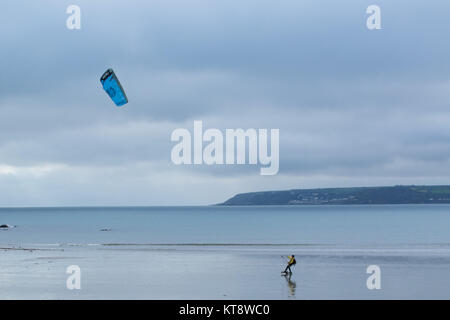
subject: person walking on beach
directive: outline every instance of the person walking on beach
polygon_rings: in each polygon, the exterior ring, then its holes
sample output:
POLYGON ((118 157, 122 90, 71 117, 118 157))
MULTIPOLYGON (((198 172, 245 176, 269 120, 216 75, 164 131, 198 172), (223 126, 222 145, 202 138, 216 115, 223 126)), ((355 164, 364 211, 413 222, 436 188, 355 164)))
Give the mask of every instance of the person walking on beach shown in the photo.
POLYGON ((295 255, 290 256, 286 257, 288 258, 288 264, 285 269, 283 273, 287 274, 289 269, 289 273, 292 274, 291 267, 292 266, 296 264, 295 255))

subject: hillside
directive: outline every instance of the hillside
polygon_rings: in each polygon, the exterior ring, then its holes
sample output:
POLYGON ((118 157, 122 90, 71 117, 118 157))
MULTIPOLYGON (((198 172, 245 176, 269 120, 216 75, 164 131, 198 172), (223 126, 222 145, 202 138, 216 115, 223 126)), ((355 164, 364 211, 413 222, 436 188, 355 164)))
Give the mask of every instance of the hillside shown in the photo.
POLYGON ((239 194, 218 205, 230 206, 239 205, 338 205, 361 204, 429 204, 450 203, 450 186, 416 186, 395 186, 373 187, 334 188, 312 189, 298 189, 282 191, 272 191, 245 193, 239 194))

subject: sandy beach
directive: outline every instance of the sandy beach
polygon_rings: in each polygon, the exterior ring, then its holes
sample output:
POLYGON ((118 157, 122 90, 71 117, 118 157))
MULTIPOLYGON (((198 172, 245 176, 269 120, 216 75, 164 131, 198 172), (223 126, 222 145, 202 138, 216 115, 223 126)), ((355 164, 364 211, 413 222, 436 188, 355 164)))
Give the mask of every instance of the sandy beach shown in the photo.
POLYGON ((449 299, 450 246, 441 246, 430 248, 355 248, 327 246, 238 246, 142 245, 117 245, 49 246, 31 248, 5 247, 0 250, 0 299, 395 299, 449 299), (372 264, 378 264, 382 271, 382 290, 368 290, 366 286, 366 267, 372 264), (78 265, 81 270, 81 290, 66 289, 66 268, 71 265, 78 265), (279 275, 284 263, 280 256, 287 252, 295 252, 298 262, 290 278, 279 275))

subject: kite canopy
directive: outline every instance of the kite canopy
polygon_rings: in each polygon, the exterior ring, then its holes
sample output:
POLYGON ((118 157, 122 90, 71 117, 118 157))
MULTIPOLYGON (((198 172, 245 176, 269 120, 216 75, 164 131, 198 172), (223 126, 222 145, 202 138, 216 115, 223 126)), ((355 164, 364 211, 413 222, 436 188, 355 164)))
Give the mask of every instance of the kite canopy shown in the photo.
POLYGON ((104 89, 117 106, 125 105, 128 101, 127 97, 117 77, 112 69, 110 68, 103 74, 100 80, 104 89))

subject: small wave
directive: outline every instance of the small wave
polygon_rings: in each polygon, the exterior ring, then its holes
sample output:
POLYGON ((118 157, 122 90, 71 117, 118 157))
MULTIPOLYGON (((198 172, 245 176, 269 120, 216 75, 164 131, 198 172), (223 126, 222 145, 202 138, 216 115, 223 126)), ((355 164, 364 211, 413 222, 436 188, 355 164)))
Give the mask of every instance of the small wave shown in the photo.
POLYGON ((252 246, 257 247, 270 246, 274 247, 295 246, 321 246, 325 244, 306 244, 308 243, 300 244, 281 244, 259 243, 106 243, 101 246, 252 246))
POLYGON ((11 251, 26 251, 30 252, 37 251, 64 251, 64 249, 53 249, 45 248, 29 247, 11 246, 7 246, 9 247, 0 247, 0 250, 11 251))

